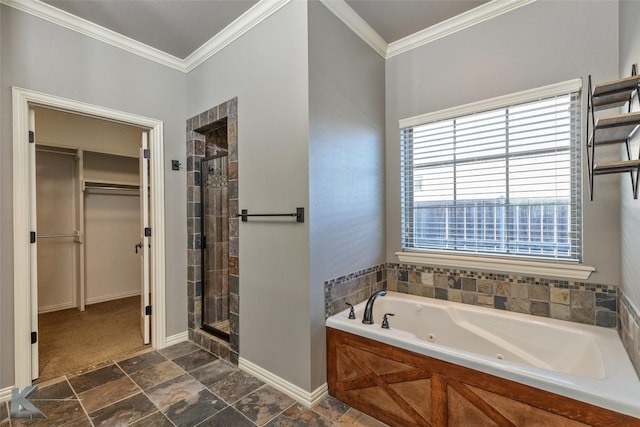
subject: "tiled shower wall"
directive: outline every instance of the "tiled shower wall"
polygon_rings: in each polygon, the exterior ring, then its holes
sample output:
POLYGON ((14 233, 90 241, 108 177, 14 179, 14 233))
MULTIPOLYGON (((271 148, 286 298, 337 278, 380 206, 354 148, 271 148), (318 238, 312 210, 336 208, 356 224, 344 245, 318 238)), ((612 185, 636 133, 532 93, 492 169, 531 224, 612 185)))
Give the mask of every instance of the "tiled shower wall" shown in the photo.
MULTIPOLYGON (((189 339, 207 349, 219 357, 237 365, 239 350, 239 233, 237 213, 238 209, 237 97, 223 103, 187 120, 186 133, 187 165, 187 194, 188 270, 187 285, 188 307, 188 327, 189 339), (209 334, 200 329, 203 284, 202 272, 202 249, 201 160, 211 153, 211 142, 207 148, 207 126, 215 127, 216 122, 226 121, 228 156, 229 242, 229 266, 228 271, 230 338, 228 343, 209 334)), ((215 140, 216 136, 215 132, 209 136, 215 140)))

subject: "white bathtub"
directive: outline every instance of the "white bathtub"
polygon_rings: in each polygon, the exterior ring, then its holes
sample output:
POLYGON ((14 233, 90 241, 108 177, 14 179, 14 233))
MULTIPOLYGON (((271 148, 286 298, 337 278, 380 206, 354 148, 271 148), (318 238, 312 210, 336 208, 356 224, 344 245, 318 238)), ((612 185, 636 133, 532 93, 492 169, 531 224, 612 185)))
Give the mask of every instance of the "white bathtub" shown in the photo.
POLYGON ((356 320, 348 319, 348 309, 327 319, 327 326, 442 360, 491 374, 640 418, 640 382, 615 330, 479 307, 458 303, 397 293, 389 291, 386 296, 379 296, 375 301, 373 313, 375 324, 367 326, 361 322, 364 310, 365 301, 355 306, 356 320), (384 313, 394 313, 395 317, 389 317, 391 329, 381 329, 381 321, 384 313))

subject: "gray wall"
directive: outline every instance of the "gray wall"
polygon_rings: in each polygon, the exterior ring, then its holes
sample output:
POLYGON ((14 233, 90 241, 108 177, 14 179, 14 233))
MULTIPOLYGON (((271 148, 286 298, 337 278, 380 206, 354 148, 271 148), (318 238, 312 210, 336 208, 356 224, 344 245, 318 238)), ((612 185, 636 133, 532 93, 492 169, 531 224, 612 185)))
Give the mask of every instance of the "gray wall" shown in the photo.
MULTIPOLYGON (((234 97, 238 97, 239 205, 250 212, 261 213, 294 212, 296 207, 309 207, 308 180, 308 68, 306 2, 291 2, 187 75, 187 117, 193 116, 234 97)), ((250 221, 239 225, 240 266, 239 305, 240 311, 240 356, 308 391, 310 386, 310 372, 309 225, 313 218, 307 218, 305 223, 250 221)))
MULTIPOLYGON (((387 60, 386 67, 387 146, 386 155, 387 262, 397 262, 394 252, 401 250, 399 119, 581 77, 586 87, 587 77, 591 73, 597 81, 604 81, 618 77, 618 2, 566 1, 538 1, 387 60)), ((595 202, 588 201, 587 175, 585 166, 583 191, 584 203, 584 263, 595 267, 597 271, 591 275, 590 281, 607 284, 620 284, 619 247, 619 178, 614 176, 597 177, 595 202)))
MULTIPOLYGON (((0 209, 0 330, 0 389, 14 384, 13 313, 12 168, 12 121, 11 86, 17 86, 154 118, 164 121, 164 153, 167 163, 172 159, 185 160, 184 138, 185 98, 186 76, 181 73, 6 6, 0 4, 0 59, 2 64, 0 83, 0 195, 2 202, 0 209)), ((173 172, 167 166, 165 174, 166 205, 165 210, 167 247, 166 260, 167 336, 186 331, 186 296, 185 287, 186 265, 186 174, 173 172)))
POLYGON ((310 273, 312 384, 314 388, 325 382, 324 281, 383 263, 385 258, 384 213, 384 59, 374 51, 319 2, 309 2, 309 174, 310 248, 311 258, 310 273))
MULTIPOLYGON (((628 176, 620 176, 622 185, 621 192, 621 254, 622 288, 630 299, 635 303, 636 307, 640 307, 640 265, 637 258, 637 253, 640 248, 640 199, 634 200, 632 196, 632 192, 628 176)), ((632 64, 640 64, 640 29, 637 24, 640 17, 640 2, 634 1, 620 1, 620 76, 629 76, 632 64)), ((632 144, 632 156, 637 158, 640 147, 640 137, 636 137, 632 144)), ((638 111, 638 97, 633 102, 634 111, 638 111)))

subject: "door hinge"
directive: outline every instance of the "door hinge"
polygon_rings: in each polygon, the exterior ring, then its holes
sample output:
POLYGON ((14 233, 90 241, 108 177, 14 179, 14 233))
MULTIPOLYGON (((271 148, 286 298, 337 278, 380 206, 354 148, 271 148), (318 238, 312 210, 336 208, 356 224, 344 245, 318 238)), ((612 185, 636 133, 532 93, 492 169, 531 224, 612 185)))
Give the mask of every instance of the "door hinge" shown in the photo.
POLYGON ((29 143, 34 143, 35 141, 35 135, 34 131, 29 131, 28 134, 29 143))
POLYGON ((144 149, 143 152, 143 156, 145 159, 149 159, 150 157, 150 149, 144 149))
POLYGON ((33 344, 37 343, 37 333, 38 332, 34 331, 32 332, 31 333, 31 344, 33 344))
POLYGON ((30 233, 30 243, 32 244, 36 243, 36 232, 32 231, 30 233))
POLYGON ((145 315, 151 315, 152 313, 152 305, 151 307, 150 305, 145 307, 145 315))
POLYGON ((151 237, 152 233, 151 235, 151 228, 149 227, 145 227, 144 232, 144 236, 147 237, 151 237))

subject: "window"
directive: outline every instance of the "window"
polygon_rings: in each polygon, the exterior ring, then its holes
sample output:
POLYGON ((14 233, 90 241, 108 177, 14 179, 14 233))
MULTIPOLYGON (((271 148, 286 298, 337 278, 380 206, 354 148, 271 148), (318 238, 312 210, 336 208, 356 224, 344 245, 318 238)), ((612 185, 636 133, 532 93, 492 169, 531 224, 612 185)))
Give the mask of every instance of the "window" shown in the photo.
POLYGON ((572 261, 581 261, 582 252, 581 233, 580 130, 580 85, 578 80, 401 121, 403 250, 436 250, 572 261))

